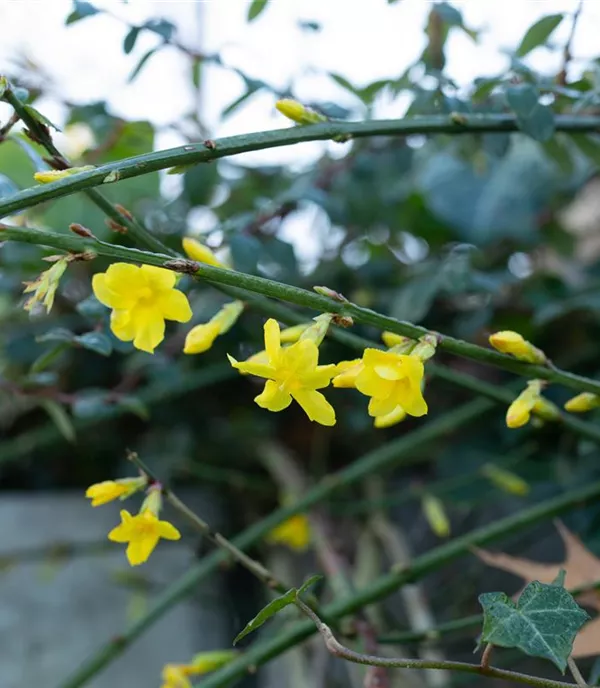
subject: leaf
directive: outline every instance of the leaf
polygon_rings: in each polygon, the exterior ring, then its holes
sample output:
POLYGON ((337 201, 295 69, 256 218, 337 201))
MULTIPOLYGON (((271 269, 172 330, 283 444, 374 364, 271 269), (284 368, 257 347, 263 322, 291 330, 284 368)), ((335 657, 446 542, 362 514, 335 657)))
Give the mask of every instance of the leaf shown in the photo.
POLYGON ((262 246, 259 240, 254 236, 241 234, 234 234, 230 240, 230 250, 235 269, 241 272, 248 273, 257 273, 257 265, 262 250, 262 246))
MULTIPOLYGON (((556 526, 563 541, 566 555, 563 562, 556 564, 548 564, 511 556, 504 553, 495 553, 475 548, 474 553, 487 564, 521 577, 526 583, 536 580, 550 584, 559 574, 562 568, 565 572, 565 584, 568 589, 582 588, 600 580, 600 560, 585 547, 581 540, 568 530, 561 522, 557 521, 556 526)), ((583 628, 582 632, 576 637, 572 653, 574 658, 600 655, 600 615, 583 628)), ((576 596, 580 603, 600 610, 600 598, 597 592, 591 590, 576 596)))
POLYGON ((268 4, 269 0, 253 0, 248 10, 247 19, 250 22, 257 18, 263 13, 266 8, 268 4))
POLYGON ((437 275, 431 274, 427 274, 415 278, 396 291, 393 297, 391 309, 392 317, 402 320, 408 320, 417 323, 423 319, 428 313, 432 306, 440 287, 440 282, 437 275))
POLYGON ((568 591, 557 585, 533 581, 526 587, 515 604, 505 593, 498 592, 481 594, 479 598, 484 614, 483 631, 480 641, 502 647, 517 648, 531 656, 544 658, 550 660, 564 673, 575 637, 581 628, 590 618, 586 611, 580 608, 568 591))
MULTIPOLYGON (((183 188, 183 196, 191 207, 207 205, 212 197, 215 186, 218 180, 218 169, 216 165, 204 163, 191 166, 184 171, 183 188)), ((170 171, 171 175, 177 172, 170 171)))
POLYGON ((130 54, 134 48, 141 29, 141 28, 136 26, 132 26, 130 30, 125 37, 123 43, 123 50, 126 54, 130 54))
POLYGON ((87 349, 103 356, 109 356, 112 352, 113 347, 110 339, 104 334, 100 332, 89 332, 82 335, 74 337, 74 341, 83 348, 87 349))
POLYGON ((316 574, 311 576, 298 588, 297 593, 298 596, 302 595, 305 592, 312 586, 318 582, 318 581, 323 579, 323 575, 316 574))
POLYGON ((587 134, 576 133, 569 136, 577 148, 590 160, 598 167, 600 167, 600 141, 596 138, 587 134))
POLYGON ((275 614, 284 608, 294 603, 298 592, 296 588, 292 588, 282 595, 274 599, 261 610, 245 627, 236 637, 233 642, 235 646, 241 639, 261 626, 270 618, 275 614))
POLYGON ((565 143, 564 139, 559 138, 559 136, 555 136, 541 144, 547 156, 552 159, 552 160, 564 174, 570 174, 574 171, 574 166, 571 148, 565 143))
POLYGON ((170 21, 163 19, 149 19, 142 27, 161 36, 166 41, 170 40, 176 31, 176 26, 170 21))
POLYGON ((73 443, 76 438, 75 430, 70 417, 69 416, 62 405, 51 399, 45 399, 40 402, 40 406, 42 406, 56 426, 59 431, 67 441, 73 443))
POLYGON ((32 364, 30 370, 31 373, 39 373, 44 370, 50 365, 66 350, 67 346, 66 344, 62 343, 48 350, 38 357, 32 364))
POLYGON ((132 413, 140 418, 141 420, 148 421, 150 417, 150 412, 146 404, 138 397, 131 395, 126 395, 120 397, 117 403, 119 407, 132 413))
POLYGON ((560 13, 543 17, 535 23, 528 29, 516 51, 517 57, 523 57, 540 45, 544 44, 564 18, 564 14, 560 13))
POLYGON ((92 16, 100 12, 100 10, 91 4, 91 3, 79 0, 74 0, 74 9, 68 16, 65 22, 66 25, 69 25, 87 17, 92 16))
POLYGON ((147 51, 141 58, 137 64, 132 71, 128 78, 128 83, 131 83, 139 74, 145 65, 148 60, 158 51, 159 47, 154 47, 147 51))
POLYGON ((24 105, 24 109, 37 121, 42 124, 57 131, 62 131, 54 124, 44 115, 31 105, 24 105))
POLYGON ((523 83, 507 87, 505 95, 508 104, 515 113, 517 117, 518 126, 522 131, 538 141, 547 141, 553 134, 555 130, 554 114, 550 108, 539 103, 539 94, 536 88, 531 84, 523 83))
POLYGON ((40 343, 49 342, 57 342, 70 343, 74 340, 75 336, 73 333, 65 328, 54 328, 43 334, 37 337, 36 341, 40 343))

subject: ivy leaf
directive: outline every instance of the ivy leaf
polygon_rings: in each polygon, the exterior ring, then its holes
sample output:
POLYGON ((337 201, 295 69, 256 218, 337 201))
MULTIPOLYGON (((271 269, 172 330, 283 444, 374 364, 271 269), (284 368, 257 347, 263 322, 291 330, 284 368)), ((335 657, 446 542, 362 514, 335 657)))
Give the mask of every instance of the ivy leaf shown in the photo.
POLYGON ((262 12, 266 9, 269 0, 253 0, 248 10, 247 20, 250 22, 259 17, 262 12))
POLYGON ((506 88, 506 101, 516 115, 519 128, 534 139, 543 142, 551 138, 555 130, 554 114, 550 108, 539 103, 539 94, 536 88, 530 84, 523 83, 506 88))
POLYGON ((103 356, 109 356, 112 352, 112 343, 109 337, 102 333, 93 331, 95 332, 89 332, 74 338, 74 342, 83 348, 94 352, 103 356))
POLYGON ((516 51, 517 57, 523 57, 540 45, 544 44, 564 18, 564 14, 556 14, 543 17, 529 28, 526 33, 516 51))
POLYGON ((284 608, 294 603, 298 592, 296 588, 292 588, 284 594, 274 599, 261 610, 245 627, 236 637, 233 642, 235 646, 241 639, 261 626, 270 618, 275 614, 284 608))
POLYGON ((517 648, 531 656, 544 658, 550 660, 564 673, 575 637, 581 628, 591 617, 579 607, 569 592, 559 585, 560 581, 550 584, 533 581, 523 591, 515 604, 505 593, 498 592, 481 594, 479 599, 484 615, 482 642, 502 647, 517 648))

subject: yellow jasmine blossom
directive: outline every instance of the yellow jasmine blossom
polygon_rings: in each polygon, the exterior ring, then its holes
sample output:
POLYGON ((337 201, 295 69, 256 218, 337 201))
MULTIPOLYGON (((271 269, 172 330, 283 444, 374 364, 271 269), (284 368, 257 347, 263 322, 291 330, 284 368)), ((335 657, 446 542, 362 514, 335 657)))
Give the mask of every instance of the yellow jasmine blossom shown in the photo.
POLYGON ((450 521, 441 500, 435 496, 430 494, 425 494, 422 499, 422 506, 424 515, 433 532, 439 537, 449 537, 451 530, 450 521))
POLYGON ((336 421, 334 409, 318 390, 328 386, 335 372, 335 365, 318 365, 319 348, 313 339, 306 337, 287 347, 281 347, 279 324, 273 319, 269 319, 264 325, 265 349, 267 362, 258 362, 254 361, 238 362, 233 357, 228 356, 231 365, 242 372, 262 377, 267 379, 264 391, 253 400, 261 407, 274 412, 280 411, 288 407, 293 399, 301 406, 311 420, 326 426, 333 426, 336 421))
POLYGON ((34 173, 34 180, 43 183, 49 183, 60 180, 78 173, 95 169, 93 165, 85 165, 87 166, 74 167, 64 170, 51 170, 34 173))
POLYGON ((235 301, 226 305, 208 322, 196 326, 187 334, 184 347, 184 353, 189 354, 198 354, 207 351, 212 345, 218 336, 228 331, 235 323, 244 309, 244 303, 241 301, 235 301))
POLYGON ((289 119, 300 125, 305 125, 328 121, 325 116, 293 99, 281 99, 276 102, 275 106, 278 111, 289 119))
POLYGON ((24 306, 25 310, 31 311, 36 303, 42 303, 48 314, 53 306, 55 296, 60 280, 68 265, 69 261, 69 257, 63 257, 58 260, 47 270, 41 273, 37 279, 32 282, 24 282, 25 286, 24 293, 34 293, 26 302, 24 306))
POLYGON ((519 333, 512 331, 501 331, 490 335, 489 342, 494 348, 503 353, 509 354, 522 361, 533 363, 542 364, 546 363, 546 357, 544 353, 522 337, 519 333))
POLYGON ((164 666, 162 673, 162 678, 164 682, 161 688, 191 688, 191 683, 188 676, 201 675, 215 670, 232 660, 238 653, 234 650, 220 650, 197 653, 189 664, 168 664, 164 666))
POLYGON ((125 263, 113 263, 106 272, 94 275, 92 284, 95 296, 103 304, 113 310, 111 316, 111 329, 117 338, 123 341, 132 341, 136 348, 151 354, 164 338, 165 328, 165 320, 184 322, 191 320, 192 314, 186 295, 174 288, 178 277, 174 272, 158 267, 144 265, 140 267, 125 263))
POLYGON ((214 267, 218 267, 224 269, 232 269, 227 265, 219 260, 211 249, 196 239, 189 237, 183 237, 182 242, 183 248, 188 257, 194 260, 214 267))
POLYGON ((356 377, 355 385, 359 392, 371 397, 368 409, 369 415, 374 417, 385 416, 391 413, 400 405, 408 415, 418 417, 426 414, 428 410, 421 389, 421 384, 424 374, 423 362, 416 356, 400 354, 394 352, 368 348, 364 352, 362 360, 363 368, 356 377))
POLYGON ((381 335, 382 340, 389 349, 396 346, 402 346, 412 342, 414 344, 416 342, 410 338, 388 331, 384 331, 381 335))
POLYGON ((273 544, 283 544, 296 551, 305 551, 310 541, 311 534, 310 525, 307 517, 303 514, 296 514, 271 530, 267 537, 267 541, 273 544))
POLYGON ((105 481, 91 485, 86 492, 86 497, 92 499, 91 506, 94 507, 102 505, 117 499, 124 500, 139 490, 144 489, 147 484, 147 479, 144 477, 126 478, 122 479, 105 481))
POLYGON ((583 392, 567 401, 564 406, 565 410, 572 413, 583 413, 594 409, 600 407, 600 397, 592 393, 587 392, 583 392))
POLYGON ((109 532, 108 537, 110 541, 121 543, 127 543, 126 556, 131 566, 135 566, 145 562, 155 548, 160 538, 171 540, 178 540, 181 536, 178 530, 169 522, 159 520, 156 514, 149 508, 142 507, 142 511, 134 517, 126 509, 120 512, 122 523, 109 532))
POLYGON ((406 418, 407 414, 402 406, 398 405, 395 409, 386 415, 375 417, 374 422, 374 426, 379 429, 390 427, 402 421, 406 418))

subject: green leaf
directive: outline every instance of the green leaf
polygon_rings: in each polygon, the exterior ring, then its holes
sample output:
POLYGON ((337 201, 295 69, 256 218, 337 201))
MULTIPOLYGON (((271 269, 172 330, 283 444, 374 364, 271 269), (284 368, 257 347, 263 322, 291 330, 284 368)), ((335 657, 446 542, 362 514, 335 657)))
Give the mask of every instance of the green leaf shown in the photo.
POLYGON ((141 420, 148 421, 150 417, 150 412, 146 404, 138 397, 130 395, 119 397, 117 405, 121 408, 139 417, 141 420))
POLYGON ((74 338, 74 342, 83 348, 94 352, 103 356, 109 356, 112 352, 113 347, 110 339, 103 333, 93 331, 95 332, 89 332, 74 338))
POLYGON ((261 626, 270 618, 275 614, 284 608, 294 603, 298 592, 296 588, 292 588, 282 595, 274 599, 261 610, 245 627, 236 637, 233 642, 235 646, 241 639, 261 626))
POLYGON ((539 94, 536 88, 531 84, 523 83, 507 87, 505 95, 508 104, 516 114, 519 128, 534 139, 538 141, 547 141, 554 134, 555 128, 554 114, 550 108, 539 103, 539 94))
POLYGON ((40 343, 49 342, 53 342, 72 343, 76 336, 70 331, 65 328, 54 328, 37 337, 36 341, 40 343))
POLYGON ((37 121, 42 124, 57 131, 62 131, 54 124, 44 115, 31 105, 24 105, 24 109, 37 121))
POLYGON ((170 21, 163 19, 150 19, 142 26, 146 29, 161 36, 165 41, 169 41, 176 31, 176 26, 170 21))
POLYGON ((261 15, 266 8, 269 0, 253 0, 248 10, 247 18, 250 23, 252 21, 261 15))
POLYGON ((257 265, 262 251, 262 246, 259 240, 254 236, 242 234, 234 234, 230 240, 230 249, 233 262, 236 270, 246 273, 256 273, 257 269, 257 265))
POLYGON ((31 365, 30 372, 36 374, 44 370, 56 360, 67 348, 67 344, 61 343, 50 349, 39 356, 31 365))
POLYGON ((544 658, 550 660, 564 673, 574 640, 581 627, 590 619, 589 614, 579 607, 569 592, 559 585, 542 583, 535 581, 525 587, 516 604, 504 593, 486 593, 478 596, 484 615, 482 642, 502 647, 517 648, 531 656, 544 658))
POLYGON ((320 580, 322 580, 323 576, 318 574, 314 574, 316 575, 311 576, 298 588, 297 593, 298 596, 302 595, 309 588, 320 580))
POLYGON ((141 58, 137 64, 132 71, 128 78, 128 83, 132 83, 139 74, 145 65, 148 60, 158 51, 159 47, 154 47, 147 51, 141 58))
POLYGON ((68 16, 65 22, 66 25, 69 25, 87 17, 92 16, 100 12, 100 10, 91 4, 91 3, 79 0, 74 0, 74 9, 68 16))
POLYGON ((125 54, 131 53, 134 48, 141 29, 141 28, 136 26, 132 26, 130 30, 124 38, 123 47, 125 54))
MULTIPOLYGON (((219 177, 217 165, 209 163, 201 163, 190 167, 184 172, 183 187, 183 196, 191 207, 207 205, 212 197, 214 189, 219 177)), ((169 174, 175 174, 176 172, 170 170, 169 174)))
POLYGON ((588 134, 576 133, 578 134, 571 134, 571 139, 575 145, 581 152, 584 155, 597 166, 600 167, 600 140, 588 134))
POLYGON ((523 57, 540 45, 544 44, 561 22, 565 15, 561 13, 543 17, 535 23, 528 29, 516 51, 517 57, 523 57))
POLYGON ((40 406, 47 412, 49 416, 65 439, 70 442, 74 442, 76 438, 75 429, 69 416, 61 404, 51 399, 45 399, 40 402, 40 406))

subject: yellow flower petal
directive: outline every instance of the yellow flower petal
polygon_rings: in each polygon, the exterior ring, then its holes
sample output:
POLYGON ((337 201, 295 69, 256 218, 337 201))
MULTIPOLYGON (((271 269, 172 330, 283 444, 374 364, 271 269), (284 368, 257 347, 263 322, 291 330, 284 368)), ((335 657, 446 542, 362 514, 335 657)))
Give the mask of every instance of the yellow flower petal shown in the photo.
POLYGON ((166 521, 158 521, 158 533, 160 538, 171 540, 179 540, 181 537, 181 535, 177 528, 170 523, 166 521))
POLYGON ((376 416, 374 420, 374 426, 379 429, 390 427, 404 420, 407 415, 406 411, 399 404, 394 410, 389 413, 384 415, 376 416))
POLYGON ((197 240, 191 237, 183 237, 182 242, 183 248, 188 257, 198 262, 203 263, 208 265, 225 269, 229 269, 227 265, 219 261, 211 249, 197 240))
POLYGON ((396 409, 397 405, 396 398, 390 396, 382 398, 371 397, 368 407, 368 412, 371 417, 386 416, 391 413, 396 409))
POLYGON ((253 400, 260 406, 274 412, 280 411, 286 408, 290 405, 292 398, 289 393, 282 390, 277 383, 271 380, 268 380, 262 393, 253 400))
POLYGON ((116 337, 122 341, 131 341, 135 338, 136 332, 136 328, 132 316, 131 310, 113 310, 111 317, 111 330, 116 337))
POLYGON ((175 285, 177 280, 177 275, 173 271, 155 266, 147 265, 142 265, 140 269, 147 284, 151 289, 158 291, 164 291, 172 289, 175 285))
POLYGON ((309 543, 311 534, 310 525, 307 517, 303 514, 296 514, 271 530, 267 537, 267 541, 274 544, 284 544, 294 550, 301 551, 305 551, 309 543))
POLYGON ((203 353, 210 349, 219 334, 219 327, 217 323, 210 322, 202 324, 196 326, 189 331, 186 337, 184 348, 184 353, 189 354, 198 354, 203 353))
POLYGON ((158 543, 159 539, 158 534, 150 533, 131 540, 130 541, 126 550, 126 556, 131 566, 139 565, 146 562, 158 543))
POLYGON ((188 322, 192 317, 192 313, 187 296, 182 291, 171 289, 162 294, 158 299, 158 308, 162 313, 162 318, 183 323, 188 322))
POLYGON ((133 518, 129 512, 125 510, 121 510, 120 514, 122 521, 122 523, 111 530, 108 535, 109 540, 120 543, 124 543, 129 541, 131 534, 131 522, 133 518))
POLYGON ((265 348, 266 351, 272 365, 278 358, 281 347, 280 344, 280 328, 278 322, 272 318, 266 321, 264 326, 265 348))
POLYGON ((155 309, 137 307, 132 313, 132 318, 135 330, 134 346, 139 349, 148 353, 154 353, 154 350, 164 338, 165 328, 165 321, 155 309))
POLYGON ((313 421, 325 426, 333 426, 336 422, 336 418, 335 411, 331 405, 326 399, 323 394, 314 390, 301 389, 292 392, 292 396, 301 406, 311 421, 313 421))

